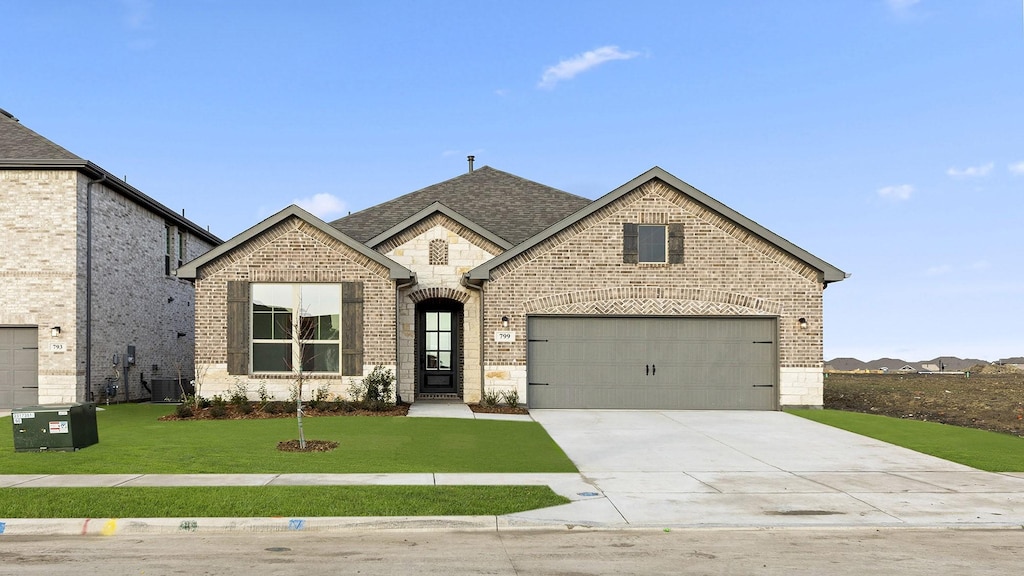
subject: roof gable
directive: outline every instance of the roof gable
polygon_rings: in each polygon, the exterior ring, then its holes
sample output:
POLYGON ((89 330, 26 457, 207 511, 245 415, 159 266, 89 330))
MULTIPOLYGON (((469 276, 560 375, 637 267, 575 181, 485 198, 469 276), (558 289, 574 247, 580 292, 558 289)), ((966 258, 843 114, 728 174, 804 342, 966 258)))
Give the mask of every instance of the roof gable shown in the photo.
POLYGON ((462 225, 504 250, 510 249, 512 245, 500 237, 439 202, 435 202, 366 242, 367 245, 376 249, 383 243, 412 226, 434 214, 441 214, 462 225))
POLYGON ((847 277, 846 273, 809 253, 674 176, 659 167, 654 167, 576 212, 559 221, 508 251, 469 272, 466 276, 471 280, 489 280, 492 270, 516 257, 579 221, 596 212, 648 182, 652 180, 660 180, 695 202, 704 206, 772 244, 788 254, 822 272, 825 283, 840 281, 847 277))
POLYGON ((331 225, 359 242, 369 243, 386 234, 436 203, 441 204, 460 215, 464 224, 470 222, 502 240, 499 244, 513 246, 529 238, 557 221, 589 204, 590 200, 492 168, 485 166, 451 179, 410 193, 336 220, 331 225))
POLYGON ((391 279, 408 279, 413 277, 413 273, 408 269, 339 231, 317 217, 295 205, 291 205, 236 236, 212 250, 178 268, 177 277, 195 280, 201 267, 230 252, 291 217, 296 217, 311 225, 354 250, 388 269, 391 279))

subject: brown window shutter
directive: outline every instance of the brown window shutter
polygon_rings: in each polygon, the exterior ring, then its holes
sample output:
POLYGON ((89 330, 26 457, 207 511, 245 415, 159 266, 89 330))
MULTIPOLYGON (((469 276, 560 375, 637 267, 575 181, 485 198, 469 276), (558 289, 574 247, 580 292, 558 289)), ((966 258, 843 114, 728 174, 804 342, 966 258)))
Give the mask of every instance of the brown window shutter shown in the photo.
POLYGON ((363 314, 364 310, 363 297, 363 282, 342 282, 342 375, 351 376, 361 376, 363 372, 363 314))
POLYGON ((250 320, 249 299, 249 283, 245 281, 228 281, 227 286, 227 369, 229 374, 236 375, 246 375, 249 371, 249 324, 250 320))
POLYGON ((639 251, 638 224, 634 223, 623 223, 623 263, 638 263, 639 251))
POLYGON ((668 224, 668 262, 671 264, 683 264, 683 224, 679 223, 668 224))

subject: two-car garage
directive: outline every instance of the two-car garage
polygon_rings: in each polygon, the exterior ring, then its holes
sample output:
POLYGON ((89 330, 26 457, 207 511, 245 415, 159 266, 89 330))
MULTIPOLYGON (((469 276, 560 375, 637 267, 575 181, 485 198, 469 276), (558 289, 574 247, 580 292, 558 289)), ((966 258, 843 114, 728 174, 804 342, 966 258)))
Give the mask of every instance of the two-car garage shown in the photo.
POLYGON ((529 408, 683 409, 688 410, 726 409, 772 410, 777 408, 778 365, 777 320, 773 317, 618 317, 534 316, 528 318, 527 374, 529 408))

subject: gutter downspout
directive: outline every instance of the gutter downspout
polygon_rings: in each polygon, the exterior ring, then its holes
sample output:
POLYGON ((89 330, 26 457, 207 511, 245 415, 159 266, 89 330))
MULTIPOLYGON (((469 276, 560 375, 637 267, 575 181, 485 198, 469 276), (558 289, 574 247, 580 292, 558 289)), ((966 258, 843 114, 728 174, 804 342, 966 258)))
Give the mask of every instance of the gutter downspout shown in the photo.
POLYGON ((468 274, 462 277, 460 282, 462 286, 477 291, 480 297, 479 312, 479 326, 480 340, 479 344, 480 356, 480 398, 482 403, 485 387, 485 373, 484 350, 485 341, 484 334, 484 293, 483 286, 474 284, 469 281, 468 274))
POLYGON ((400 293, 403 288, 411 287, 417 283, 417 279, 414 273, 406 283, 396 282, 395 313, 395 334, 396 338, 395 345, 396 377, 396 384, 395 388, 396 402, 400 401, 399 387, 400 389, 401 365, 401 360, 400 339, 401 335, 400 308, 401 298, 400 293))
POLYGON ((86 392, 85 397, 87 402, 93 402, 92 378, 92 255, 92 186, 106 181, 107 177, 104 173, 100 178, 87 181, 86 232, 86 299, 85 322, 86 326, 85 339, 86 356, 85 377, 86 392))

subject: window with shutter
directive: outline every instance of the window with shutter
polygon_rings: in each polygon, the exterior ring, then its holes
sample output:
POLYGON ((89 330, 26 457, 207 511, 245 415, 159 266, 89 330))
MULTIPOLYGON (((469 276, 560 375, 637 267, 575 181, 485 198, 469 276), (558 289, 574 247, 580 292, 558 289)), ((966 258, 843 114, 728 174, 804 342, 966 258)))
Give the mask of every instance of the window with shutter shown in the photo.
MULTIPOLYGON (((246 316, 251 322, 251 331, 247 331, 245 337, 247 365, 251 357, 251 372, 276 373, 300 371, 307 372, 349 374, 348 364, 358 360, 359 368, 355 375, 362 375, 362 282, 313 284, 260 283, 251 285, 251 307, 247 301, 246 316), (347 322, 358 326, 346 326, 347 322)), ((231 329, 231 302, 229 298, 229 333, 231 329)))

